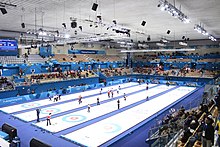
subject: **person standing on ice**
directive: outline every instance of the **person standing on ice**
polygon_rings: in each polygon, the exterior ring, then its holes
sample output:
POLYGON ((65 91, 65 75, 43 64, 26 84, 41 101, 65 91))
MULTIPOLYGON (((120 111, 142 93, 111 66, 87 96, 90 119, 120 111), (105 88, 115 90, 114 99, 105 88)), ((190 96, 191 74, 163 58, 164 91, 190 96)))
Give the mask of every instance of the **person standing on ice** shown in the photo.
POLYGON ((102 90, 103 90, 101 87, 100 92, 100 96, 102 94, 102 90))
POLYGON ((51 118, 51 113, 49 113, 49 115, 47 117, 47 127, 49 123, 50 126, 51 124, 51 120, 50 122, 51 118))
POLYGON ((99 98, 97 98, 97 105, 100 105, 99 98))
POLYGON ((118 106, 118 109, 120 109, 120 100, 118 98, 117 102, 118 106))
POLYGON ((119 87, 117 90, 117 94, 119 94, 119 89, 120 91, 119 87))
POLYGON ((37 115, 37 122, 40 122, 39 118, 40 112, 40 108, 38 108, 36 109, 37 115))
POLYGON ((83 103, 82 102, 82 97, 83 96, 79 95, 78 100, 79 104, 83 103))
POLYGON ((108 98, 110 98, 111 91, 109 89, 107 93, 108 94, 108 98))
POLYGON ((90 112, 90 109, 91 107, 89 103, 87 107, 87 112, 90 112))
POLYGON ((114 93, 114 92, 115 91, 111 90, 111 95, 113 99, 114 93))

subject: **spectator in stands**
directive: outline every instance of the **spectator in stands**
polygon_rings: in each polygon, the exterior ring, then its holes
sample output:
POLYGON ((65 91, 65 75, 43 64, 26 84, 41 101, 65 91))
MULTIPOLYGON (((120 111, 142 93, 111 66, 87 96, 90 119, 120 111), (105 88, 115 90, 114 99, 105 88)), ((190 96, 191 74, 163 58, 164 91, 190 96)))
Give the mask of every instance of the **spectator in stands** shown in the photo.
POLYGON ((218 108, 219 111, 220 109, 220 96, 218 95, 216 95, 214 99, 215 103, 218 108))
POLYGON ((219 118, 216 124, 215 130, 217 131, 216 134, 218 135, 217 139, 217 143, 218 147, 220 147, 220 118, 219 118))
POLYGON ((202 141, 203 147, 211 147, 214 143, 214 131, 213 120, 211 115, 209 115, 205 118, 205 122, 203 126, 203 139, 202 141))
POLYGON ((193 131, 194 130, 190 130, 190 128, 187 128, 184 132, 181 138, 181 141, 182 143, 186 143, 189 137, 192 135, 193 131))
POLYGON ((215 123, 216 125, 218 118, 218 113, 219 115, 218 111, 219 111, 217 106, 215 106, 213 112, 214 125, 215 123))

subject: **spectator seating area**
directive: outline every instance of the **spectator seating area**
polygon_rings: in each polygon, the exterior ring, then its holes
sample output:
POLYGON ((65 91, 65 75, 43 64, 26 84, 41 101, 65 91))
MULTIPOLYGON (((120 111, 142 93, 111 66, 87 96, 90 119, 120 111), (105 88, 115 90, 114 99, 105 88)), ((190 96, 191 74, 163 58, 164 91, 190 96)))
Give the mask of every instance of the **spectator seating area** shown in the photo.
POLYGON ((106 55, 106 58, 109 60, 106 60, 110 62, 121 61, 125 61, 122 59, 123 58, 117 55, 106 55))
POLYGON ((77 79, 93 77, 98 76, 95 73, 90 70, 85 71, 81 71, 77 70, 78 71, 70 70, 68 71, 61 72, 63 71, 55 72, 47 73, 37 74, 33 74, 27 75, 25 76, 26 82, 29 82, 33 84, 34 83, 44 83, 60 81, 73 79, 77 79))
POLYGON ((87 55, 88 59, 89 57, 91 61, 92 60, 100 62, 104 62, 108 61, 108 59, 105 55, 101 55, 91 54, 92 55, 87 55))
POLYGON ((154 60, 155 58, 155 56, 143 55, 135 55, 134 58, 136 61, 148 62, 154 60))
POLYGON ((52 58, 58 61, 59 62, 73 62, 69 56, 65 54, 57 54, 52 58))
POLYGON ((74 55, 60 54, 56 54, 53 58, 59 62, 89 62, 88 56, 87 58, 85 55, 74 55))
POLYGON ((209 63, 210 62, 215 63, 216 62, 220 62, 220 59, 200 59, 196 61, 199 62, 208 62, 209 63))
POLYGON ((214 77, 219 73, 216 71, 202 70, 190 69, 186 67, 187 68, 177 69, 172 69, 164 71, 165 70, 160 69, 160 67, 150 67, 142 68, 138 67, 140 68, 135 68, 133 69, 133 73, 152 75, 170 76, 174 76, 191 77, 205 77, 209 78, 214 77))
POLYGON ((0 91, 11 90, 13 90, 14 86, 13 86, 12 82, 11 82, 6 78, 8 77, 0 77, 0 91))
POLYGON ((129 68, 116 68, 114 69, 101 69, 101 72, 108 77, 116 76, 127 75, 131 74, 131 69, 129 68))
POLYGON ((30 63, 45 63, 45 61, 49 60, 47 58, 43 58, 39 55, 35 54, 31 54, 27 56, 29 57, 27 58, 26 58, 29 64, 30 63))
POLYGON ((216 139, 214 133, 215 133, 214 129, 218 121, 220 104, 220 92, 219 90, 217 94, 213 99, 213 94, 211 98, 209 97, 205 98, 206 100, 197 107, 189 110, 184 110, 186 109, 182 106, 179 110, 175 111, 171 109, 169 114, 166 115, 162 120, 157 122, 161 122, 159 127, 154 127, 150 129, 149 134, 149 138, 145 141, 149 142, 151 140, 156 139, 152 146, 157 146, 158 144, 164 146, 166 145, 171 146, 173 145, 179 147, 201 147, 205 144, 210 143, 212 143, 212 145, 216 144, 216 139), (178 135, 176 140, 172 140, 170 139, 175 139, 174 135, 178 135))
POLYGON ((3 64, 20 64, 24 63, 24 58, 19 58, 16 56, 0 56, 0 63, 3 64))
POLYGON ((48 60, 47 58, 43 58, 39 55, 35 54, 35 55, 32 54, 30 55, 25 56, 27 57, 23 56, 18 58, 17 56, 0 56, 0 63, 3 64, 15 64, 30 63, 46 63, 44 62, 48 60))

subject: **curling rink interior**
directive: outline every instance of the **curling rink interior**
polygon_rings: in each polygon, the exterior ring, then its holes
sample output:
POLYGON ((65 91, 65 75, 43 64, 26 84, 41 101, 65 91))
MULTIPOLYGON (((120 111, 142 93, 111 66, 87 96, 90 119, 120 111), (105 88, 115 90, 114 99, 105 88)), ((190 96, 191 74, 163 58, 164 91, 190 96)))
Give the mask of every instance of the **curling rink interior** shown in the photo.
POLYGON ((85 146, 100 146, 120 135, 144 121, 168 106, 174 103, 193 92, 196 88, 195 87, 173 86, 169 86, 157 84, 148 84, 149 89, 146 91, 146 84, 139 84, 134 82, 128 83, 120 84, 121 89, 118 94, 116 91, 119 85, 104 87, 100 95, 100 89, 89 90, 84 92, 66 95, 61 96, 61 100, 57 102, 48 98, 41 100, 0 108, 0 110, 13 116, 25 122, 30 122, 34 126, 55 134, 59 134, 59 136, 74 143, 85 146), (40 122, 36 123, 36 108, 41 108, 40 117, 40 122), (46 117, 49 113, 52 113, 51 121, 52 125, 47 126, 46 117), (109 98, 107 94, 107 90, 114 90, 114 97, 109 98), (82 103, 79 105, 78 98, 80 94, 82 97, 82 103), (91 106, 90 112, 87 111, 87 105, 90 104, 91 106), (97 105, 97 99, 98 97, 101 105, 97 105), (124 93, 126 93, 127 98, 124 101, 124 93), (120 102, 120 109, 118 109, 118 99, 120 102), (149 99, 146 99, 148 95, 149 99))

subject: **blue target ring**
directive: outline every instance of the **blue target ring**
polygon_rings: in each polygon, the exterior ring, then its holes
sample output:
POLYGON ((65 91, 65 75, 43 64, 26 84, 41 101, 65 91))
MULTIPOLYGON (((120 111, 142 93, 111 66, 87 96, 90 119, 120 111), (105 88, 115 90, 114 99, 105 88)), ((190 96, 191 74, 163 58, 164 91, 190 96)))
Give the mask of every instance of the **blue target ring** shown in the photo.
POLYGON ((47 114, 52 113, 53 114, 58 112, 62 110, 55 108, 45 108, 41 110, 42 115, 43 114, 47 114))
POLYGON ((28 108, 32 108, 40 106, 42 104, 36 103, 28 103, 30 104, 25 104, 21 105, 21 107, 28 108))
POLYGON ((66 115, 68 116, 64 116, 62 119, 63 121, 72 123, 73 122, 78 122, 83 121, 88 118, 82 115, 66 115))
POLYGON ((120 126, 116 124, 111 123, 109 124, 104 124, 103 129, 105 133, 115 133, 121 130, 121 127, 120 126))

